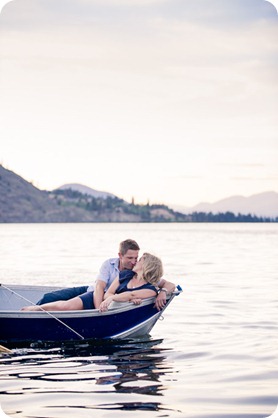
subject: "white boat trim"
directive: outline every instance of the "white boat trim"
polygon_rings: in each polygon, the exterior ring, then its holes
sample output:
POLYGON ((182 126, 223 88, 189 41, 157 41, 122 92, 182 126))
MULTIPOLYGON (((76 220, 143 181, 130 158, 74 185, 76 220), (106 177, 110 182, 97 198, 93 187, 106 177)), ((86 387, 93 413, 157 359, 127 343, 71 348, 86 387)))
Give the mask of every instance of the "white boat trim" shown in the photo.
POLYGON ((111 338, 114 339, 124 338, 131 337, 138 337, 149 333, 157 321, 159 317, 161 314, 159 311, 156 315, 149 319, 126 331, 112 336, 111 338))

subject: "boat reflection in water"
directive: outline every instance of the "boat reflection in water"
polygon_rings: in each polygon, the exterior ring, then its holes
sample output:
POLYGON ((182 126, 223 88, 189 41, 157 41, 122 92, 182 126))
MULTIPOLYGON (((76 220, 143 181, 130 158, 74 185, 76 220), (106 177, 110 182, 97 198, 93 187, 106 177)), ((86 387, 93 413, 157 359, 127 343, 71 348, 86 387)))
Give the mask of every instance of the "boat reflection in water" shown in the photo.
MULTIPOLYGON (((8 389, 2 394, 1 404, 4 411, 11 413, 23 407, 32 410, 36 401, 36 394, 40 392, 40 406, 36 405, 38 414, 51 407, 52 413, 58 414, 66 408, 81 417, 81 411, 90 409, 97 410, 120 410, 169 411, 162 403, 157 401, 157 397, 161 397, 166 388, 163 382, 169 374, 173 373, 173 367, 167 361, 167 349, 159 347, 163 340, 154 340, 147 336, 142 338, 125 340, 99 342, 83 344, 68 344, 58 348, 40 348, 35 346, 31 349, 15 349, 13 355, 1 359, 3 379, 3 367, 7 367, 6 373, 8 389), (15 399, 11 403, 11 397, 14 379, 17 379, 17 387, 22 386, 15 399), (26 403, 26 396, 29 397, 29 404, 26 403)), ((28 414, 28 410, 24 410, 24 414, 28 414)))

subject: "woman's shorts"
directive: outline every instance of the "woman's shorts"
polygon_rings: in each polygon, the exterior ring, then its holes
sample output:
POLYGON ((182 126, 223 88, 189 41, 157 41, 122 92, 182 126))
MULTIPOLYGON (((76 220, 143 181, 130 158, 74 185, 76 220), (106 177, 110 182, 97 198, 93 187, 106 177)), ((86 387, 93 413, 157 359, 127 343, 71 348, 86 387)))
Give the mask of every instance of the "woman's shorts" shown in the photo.
POLYGON ((83 308, 84 310, 89 309, 95 309, 94 303, 93 299, 94 291, 89 291, 79 296, 81 299, 83 303, 83 308))

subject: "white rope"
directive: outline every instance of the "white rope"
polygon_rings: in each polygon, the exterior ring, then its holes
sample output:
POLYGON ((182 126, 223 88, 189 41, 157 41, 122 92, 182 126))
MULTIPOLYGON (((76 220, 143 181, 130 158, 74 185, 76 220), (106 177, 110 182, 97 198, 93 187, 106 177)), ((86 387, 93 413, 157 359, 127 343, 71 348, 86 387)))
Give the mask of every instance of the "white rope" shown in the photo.
POLYGON ((84 341, 84 337, 68 325, 54 315, 44 309, 43 309, 41 305, 37 305, 33 302, 29 300, 15 291, 2 284, 0 286, 14 294, 20 298, 24 300, 30 304, 34 306, 38 306, 40 310, 44 312, 51 317, 59 322, 64 326, 74 333, 80 338, 84 341))

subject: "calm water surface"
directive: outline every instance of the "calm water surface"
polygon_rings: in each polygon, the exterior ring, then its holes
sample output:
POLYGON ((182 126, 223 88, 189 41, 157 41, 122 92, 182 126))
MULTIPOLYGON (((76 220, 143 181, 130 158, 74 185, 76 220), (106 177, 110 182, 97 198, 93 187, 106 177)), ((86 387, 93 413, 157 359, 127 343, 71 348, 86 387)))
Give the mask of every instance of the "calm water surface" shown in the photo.
POLYGON ((172 303, 164 314, 164 320, 157 323, 150 336, 138 341, 90 347, 86 346, 16 349, 12 355, 0 357, 1 408, 11 417, 48 418, 97 416, 101 418, 145 417, 214 418, 252 418, 267 417, 274 413, 278 403, 278 224, 59 224, 5 225, 0 227, 0 282, 7 284, 47 284, 70 285, 86 284, 93 281, 101 263, 108 257, 117 256, 118 242, 129 237, 137 240, 143 251, 154 252, 163 259, 166 279, 181 285, 184 291, 172 303))

